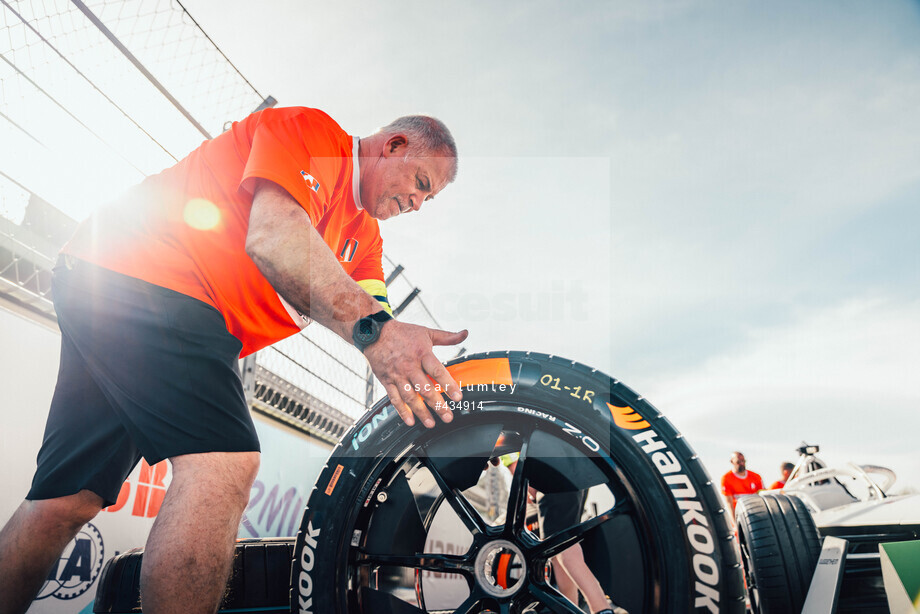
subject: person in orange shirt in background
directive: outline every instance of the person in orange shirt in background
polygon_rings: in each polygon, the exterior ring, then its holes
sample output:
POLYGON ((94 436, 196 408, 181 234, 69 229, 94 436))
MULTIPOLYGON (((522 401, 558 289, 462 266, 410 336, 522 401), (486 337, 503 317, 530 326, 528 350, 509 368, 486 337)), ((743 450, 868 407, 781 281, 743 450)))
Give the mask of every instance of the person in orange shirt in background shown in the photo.
POLYGON ((791 473, 794 468, 794 464, 790 462, 785 462, 780 465, 781 473, 781 479, 775 482, 770 486, 770 490, 778 489, 782 489, 785 485, 788 480, 791 473))
POLYGON ((0 533, 0 614, 24 613, 68 543, 105 506, 115 502, 122 483, 142 456, 150 465, 169 458, 174 474, 145 548, 140 587, 145 613, 214 614, 226 587, 239 523, 259 466, 260 447, 239 374, 239 358, 295 334, 312 318, 361 350, 403 421, 436 425, 426 401, 446 423, 452 419, 440 392, 459 402, 460 388, 431 350, 433 345, 454 345, 466 339, 466 330, 454 333, 399 322, 390 316, 381 264, 382 246, 377 221, 417 210, 455 179, 458 155, 452 135, 440 121, 426 116, 403 116, 366 138, 351 136, 321 110, 299 107, 258 111, 193 151, 176 165, 150 177, 83 223, 63 250, 53 273, 53 297, 61 332, 60 369, 31 490, 0 533), (434 380, 439 386, 424 386, 421 396, 413 385, 434 380))
POLYGON ((746 469, 746 461, 744 455, 739 451, 734 451, 729 459, 733 469, 723 475, 721 480, 722 492, 731 511, 733 519, 737 499, 743 496, 754 494, 764 489, 762 478, 759 474, 746 469))

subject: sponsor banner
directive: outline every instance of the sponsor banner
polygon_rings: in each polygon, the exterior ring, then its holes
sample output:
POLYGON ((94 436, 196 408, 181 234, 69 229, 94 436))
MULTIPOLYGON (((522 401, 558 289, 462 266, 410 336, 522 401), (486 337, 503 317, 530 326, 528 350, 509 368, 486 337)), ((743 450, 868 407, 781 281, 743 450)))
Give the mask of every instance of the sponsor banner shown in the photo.
MULTIPOLYGON (((331 450, 332 446, 282 426, 258 414, 253 414, 262 449, 262 456, 260 470, 252 489, 249 503, 244 513, 239 532, 239 538, 287 537, 296 536, 306 502, 331 450)), ((325 483, 322 488, 329 488, 325 483)))

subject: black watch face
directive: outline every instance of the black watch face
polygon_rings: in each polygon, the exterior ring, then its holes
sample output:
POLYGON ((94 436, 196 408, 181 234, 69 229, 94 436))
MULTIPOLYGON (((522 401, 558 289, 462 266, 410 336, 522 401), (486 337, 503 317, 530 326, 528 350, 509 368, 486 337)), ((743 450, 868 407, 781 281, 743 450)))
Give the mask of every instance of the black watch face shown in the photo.
POLYGON ((379 328, 376 322, 368 318, 363 318, 358 321, 354 334, 355 340, 363 345, 369 344, 375 341, 379 334, 379 328))

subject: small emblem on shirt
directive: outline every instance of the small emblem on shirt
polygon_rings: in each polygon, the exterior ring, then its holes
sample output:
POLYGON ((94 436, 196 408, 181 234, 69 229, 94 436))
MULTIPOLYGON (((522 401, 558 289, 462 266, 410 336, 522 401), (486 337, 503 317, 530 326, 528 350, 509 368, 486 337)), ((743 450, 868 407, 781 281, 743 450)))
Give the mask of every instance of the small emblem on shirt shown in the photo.
POLYGON ((353 238, 348 238, 345 242, 343 247, 339 255, 339 260, 342 262, 351 262, 356 254, 359 242, 353 238))
POLYGON ((314 192, 318 192, 320 185, 318 181, 311 175, 305 171, 301 171, 302 176, 309 188, 313 190, 314 192))

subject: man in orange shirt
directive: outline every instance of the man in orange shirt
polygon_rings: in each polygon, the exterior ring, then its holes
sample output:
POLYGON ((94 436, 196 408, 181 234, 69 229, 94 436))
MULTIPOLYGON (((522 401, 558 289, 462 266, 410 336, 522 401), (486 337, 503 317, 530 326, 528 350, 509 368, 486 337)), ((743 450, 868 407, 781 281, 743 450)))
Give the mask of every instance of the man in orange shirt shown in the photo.
MULTIPOLYGON (((436 424, 426 405, 442 407, 440 389, 457 401, 461 390, 432 352, 432 345, 458 344, 467 336, 399 322, 391 318, 381 266, 382 244, 376 221, 417 210, 456 177, 455 141, 441 121, 425 116, 402 117, 367 138, 351 137, 323 112, 307 107, 258 111, 202 145, 175 166, 145 180, 116 203, 100 210, 82 225, 63 249, 53 276, 53 291, 62 337, 61 366, 31 491, 0 533, 0 614, 25 611, 69 540, 105 506, 113 503, 124 480, 142 456, 151 464, 170 458, 174 476, 147 542, 140 584, 145 612, 213 613, 218 607, 230 568, 237 528, 259 466, 259 443, 243 392, 238 359, 297 332, 312 318, 360 348, 405 423, 436 424), (440 387, 425 386, 431 377, 440 387)), ((445 407, 439 417, 449 423, 450 411, 445 407)))
POLYGON ((733 517, 737 499, 746 495, 755 494, 764 488, 761 476, 754 472, 746 469, 746 461, 744 455, 738 451, 734 451, 729 459, 733 469, 724 475, 721 480, 722 491, 733 517))
POLYGON ((781 464, 781 479, 775 482, 770 486, 770 490, 778 489, 782 489, 785 485, 789 478, 794 468, 794 464, 790 462, 785 462, 781 464))

